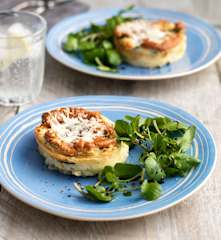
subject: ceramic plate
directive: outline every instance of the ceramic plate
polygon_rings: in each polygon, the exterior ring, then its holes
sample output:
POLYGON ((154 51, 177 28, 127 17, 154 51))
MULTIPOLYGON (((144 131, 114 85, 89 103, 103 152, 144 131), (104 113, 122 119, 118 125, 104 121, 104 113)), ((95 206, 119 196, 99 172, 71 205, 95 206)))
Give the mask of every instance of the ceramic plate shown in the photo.
POLYGON ((159 68, 151 69, 135 67, 127 64, 122 64, 119 68, 119 72, 115 73, 111 73, 99 71, 95 67, 84 64, 81 60, 72 54, 68 54, 62 51, 61 46, 68 33, 72 32, 76 32, 83 28, 88 27, 91 22, 102 24, 107 18, 116 14, 120 9, 105 9, 91 12, 67 18, 55 25, 49 32, 47 38, 47 48, 52 57, 53 57, 58 61, 71 68, 91 75, 109 78, 131 80, 152 80, 179 77, 191 74, 201 70, 207 67, 219 58, 221 50, 221 37, 211 25, 193 16, 178 12, 168 11, 168 10, 136 8, 134 12, 143 16, 149 19, 167 19, 171 21, 183 21, 187 27, 187 49, 183 58, 175 63, 159 68))
MULTIPOLYGON (((206 128, 194 117, 180 109, 167 104, 140 98, 128 97, 104 96, 88 96, 86 97, 66 98, 33 107, 28 110, 17 115, 4 125, 2 127, 0 131, 0 182, 10 193, 27 204, 52 214, 72 219, 94 221, 107 221, 125 219, 130 219, 158 212, 174 205, 191 195, 202 186, 211 174, 215 166, 216 150, 214 142, 212 137, 206 128), (79 181, 85 184, 90 184, 96 181, 94 177, 83 178, 64 175, 55 171, 48 170, 43 163, 43 158, 39 155, 33 132, 36 125, 40 123, 42 113, 51 109, 63 106, 80 106, 88 109, 100 111, 113 121, 123 117, 125 115, 135 115, 139 114, 145 117, 166 116, 190 125, 195 125, 197 128, 196 136, 189 153, 199 158, 202 162, 184 178, 179 177, 167 179, 162 185, 163 189, 163 194, 157 201, 146 201, 140 197, 139 192, 135 192, 132 197, 125 197, 119 194, 114 201, 105 204, 93 202, 83 198, 73 187, 74 182, 79 181)), ((140 153, 138 149, 134 148, 130 153, 129 162, 136 162, 140 153)))

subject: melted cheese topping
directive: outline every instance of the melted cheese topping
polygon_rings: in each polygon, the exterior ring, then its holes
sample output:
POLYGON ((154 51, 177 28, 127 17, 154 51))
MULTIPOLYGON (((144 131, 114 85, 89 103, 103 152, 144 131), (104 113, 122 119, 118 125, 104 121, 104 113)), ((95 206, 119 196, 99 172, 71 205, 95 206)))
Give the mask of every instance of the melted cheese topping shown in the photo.
POLYGON ((125 34, 129 36, 129 37, 133 39, 135 45, 137 46, 141 45, 144 39, 149 39, 149 40, 154 42, 159 43, 163 41, 166 35, 166 33, 165 32, 160 30, 159 27, 158 27, 154 25, 149 21, 141 19, 142 20, 136 20, 129 22, 124 23, 118 26, 118 31, 123 35, 125 34))
POLYGON ((62 115, 63 123, 59 123, 56 118, 53 118, 51 122, 51 127, 52 129, 58 136, 60 138, 64 141, 69 143, 79 141, 77 140, 82 140, 86 142, 91 142, 97 137, 105 136, 106 132, 106 127, 101 121, 101 120, 94 118, 96 117, 92 117, 88 120, 84 114, 79 114, 78 116, 73 118, 69 118, 64 115, 62 115))

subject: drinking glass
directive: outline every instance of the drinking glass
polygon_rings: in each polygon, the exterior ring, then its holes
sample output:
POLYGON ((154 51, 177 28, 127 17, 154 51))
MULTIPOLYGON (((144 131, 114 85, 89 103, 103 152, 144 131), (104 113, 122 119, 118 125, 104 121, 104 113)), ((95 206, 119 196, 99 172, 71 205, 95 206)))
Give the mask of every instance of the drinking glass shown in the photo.
POLYGON ((5 105, 19 105, 31 101, 39 95, 42 86, 44 74, 45 46, 46 21, 40 16, 30 12, 0 11, 0 104, 5 105))

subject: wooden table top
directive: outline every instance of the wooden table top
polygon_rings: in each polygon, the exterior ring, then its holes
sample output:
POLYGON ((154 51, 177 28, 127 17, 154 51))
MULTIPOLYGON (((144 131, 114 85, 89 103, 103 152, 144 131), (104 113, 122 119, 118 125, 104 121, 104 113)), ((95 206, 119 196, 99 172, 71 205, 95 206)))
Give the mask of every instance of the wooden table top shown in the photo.
MULTIPOLYGON (((14 198, 6 190, 2 189, 0 195, 0 240, 59 240, 63 239, 106 240, 133 240, 146 240, 150 239, 165 240, 169 239, 190 240, 217 240, 221 239, 221 147, 221 126, 220 122, 221 116, 221 60, 199 73, 186 77, 157 81, 121 81, 99 78, 82 74, 60 64, 47 55, 46 60, 45 80, 41 94, 34 102, 20 107, 0 107, 0 123, 2 123, 17 113, 27 108, 31 105, 62 97, 85 95, 123 95, 144 97, 164 101, 179 106, 199 118, 207 126, 214 136, 218 149, 218 159, 216 168, 214 173, 204 187, 186 200, 176 206, 153 215, 134 220, 114 222, 101 222, 97 223, 72 221, 53 216, 31 207, 14 198)), ((155 1, 135 0, 131 1, 125 0, 105 0, 83 0, 79 3, 74 3, 61 12, 61 9, 52 11, 45 16, 49 21, 49 27, 63 17, 77 12, 84 11, 89 7, 93 9, 100 7, 123 6, 134 3, 140 6, 168 7, 166 1, 171 7, 174 2, 180 10, 193 12, 191 1, 176 1, 172 0, 158 1, 158 5, 153 5, 155 1)), ((3 0, 0 4, 0 9, 11 7, 13 2, 20 2, 16 0, 11 1, 3 0)))

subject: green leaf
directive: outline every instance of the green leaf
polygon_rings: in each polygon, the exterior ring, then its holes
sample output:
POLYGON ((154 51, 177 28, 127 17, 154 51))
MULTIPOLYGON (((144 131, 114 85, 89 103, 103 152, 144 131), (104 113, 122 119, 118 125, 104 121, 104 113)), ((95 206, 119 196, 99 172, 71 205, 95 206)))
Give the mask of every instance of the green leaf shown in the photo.
POLYGON ((101 60, 97 57, 95 57, 95 61, 97 64, 98 65, 97 68, 98 69, 102 71, 111 72, 113 72, 118 71, 114 68, 110 67, 103 64, 101 60))
POLYGON ((167 137, 157 133, 156 132, 153 136, 152 134, 153 148, 156 154, 157 152, 158 154, 161 153, 167 152, 167 147, 169 142, 167 137))
POLYGON ((106 166, 103 170, 99 175, 98 178, 101 184, 102 182, 106 183, 111 184, 111 187, 115 189, 118 189, 120 187, 120 183, 118 178, 115 173, 115 169, 114 168, 110 166, 106 166))
POLYGON ((103 48, 106 49, 112 49, 113 47, 112 43, 110 41, 106 40, 105 39, 102 43, 103 48))
POLYGON ((194 139, 196 128, 195 126, 192 126, 188 128, 185 132, 183 136, 177 139, 177 142, 180 146, 180 151, 183 152, 184 152, 190 148, 192 144, 193 139, 194 139))
POLYGON ((145 127, 149 127, 151 125, 152 121, 152 119, 150 118, 146 118, 144 122, 145 127))
POLYGON ((71 34, 69 35, 68 36, 66 41, 63 45, 63 50, 70 53, 70 52, 74 52, 74 51, 78 50, 78 39, 72 35, 71 34))
POLYGON ((106 182, 106 177, 107 173, 111 173, 114 174, 114 170, 113 167, 109 166, 105 166, 103 170, 99 173, 98 178, 98 179, 101 183, 104 179, 106 182))
POLYGON ((123 137, 130 137, 132 133, 132 129, 129 123, 123 120, 117 120, 115 123, 115 130, 118 136, 123 137))
POLYGON ((90 28, 91 32, 100 32, 104 30, 104 26, 93 23, 92 22, 90 28))
POLYGON ((170 121, 172 120, 168 121, 165 125, 164 128, 169 131, 185 130, 187 129, 187 126, 186 125, 176 121, 170 121))
POLYGON ((118 180, 118 179, 114 173, 112 172, 106 172, 105 176, 107 181, 107 182, 112 183, 119 181, 118 180))
POLYGON ((148 183, 146 179, 142 184, 141 187, 141 193, 144 198, 149 201, 152 201, 158 199, 160 197, 162 190, 161 186, 160 184, 156 182, 152 182, 148 183))
POLYGON ((165 154, 160 154, 162 155, 158 155, 157 158, 157 162, 159 162, 160 166, 164 169, 171 165, 171 161, 169 155, 165 154))
POLYGON ((161 167, 159 163, 158 164, 156 156, 152 151, 146 159, 145 162, 145 168, 148 178, 149 179, 157 181, 160 181, 166 177, 166 175, 164 171, 161 167))
POLYGON ((112 200, 112 196, 109 192, 108 194, 106 190, 103 186, 97 185, 99 186, 95 186, 89 185, 85 187, 82 187, 80 183, 75 183, 74 185, 77 191, 78 191, 85 197, 93 201, 108 202, 109 202, 112 200))
POLYGON ((89 198, 96 201, 105 202, 110 202, 112 200, 112 196, 111 195, 106 193, 107 192, 103 192, 103 187, 101 192, 101 187, 97 188, 91 185, 89 185, 85 187, 86 190, 89 198))
POLYGON ((174 164, 179 171, 179 175, 184 176, 194 167, 198 165, 200 162, 200 160, 193 157, 187 154, 181 153, 176 153, 171 155, 171 156, 174 160, 174 164))
POLYGON ((185 124, 175 121, 174 121, 167 117, 158 117, 160 118, 156 118, 157 123, 159 128, 163 130, 174 131, 180 130, 184 130, 188 128, 187 127, 185 124))
POLYGON ((109 49, 107 50, 106 51, 107 63, 111 65, 112 66, 116 66, 120 65, 122 61, 121 57, 117 51, 113 49, 109 49))
POLYGON ((88 41, 80 41, 78 46, 79 50, 83 51, 95 49, 96 46, 94 42, 88 41))
POLYGON ((115 169, 115 173, 118 178, 123 179, 129 179, 136 176, 140 173, 141 173, 142 169, 141 166, 133 164, 125 163, 117 163, 114 168, 115 169))
POLYGON ((152 121, 151 125, 154 127, 155 127, 154 125, 154 121, 159 129, 164 129, 164 126, 167 121, 167 118, 163 117, 155 117, 157 118, 153 118, 152 121))
POLYGON ((142 152, 139 158, 139 162, 142 164, 144 164, 146 159, 149 155, 149 152, 144 151, 143 154, 142 152))
POLYGON ((129 121, 133 121, 134 117, 127 115, 125 115, 124 118, 129 121))
POLYGON ((124 22, 124 17, 120 15, 115 15, 117 16, 114 16, 106 20, 106 28, 107 28, 109 32, 113 33, 113 31, 117 25, 118 25, 124 22))
POLYGON ((180 173, 179 169, 172 167, 167 167, 169 168, 165 168, 165 172, 167 176, 167 177, 171 177, 180 175, 180 173))
POLYGON ((82 54, 84 61, 85 61, 89 63, 93 64, 97 63, 95 61, 96 58, 103 59, 104 57, 104 53, 105 55, 104 49, 93 49, 88 51, 82 52, 80 53, 82 54))
POLYGON ((108 72, 115 72, 113 73, 117 72, 117 69, 113 68, 103 65, 101 66, 102 65, 98 66, 97 65, 97 69, 101 71, 108 72))
POLYGON ((106 191, 105 187, 103 186, 98 185, 97 187, 96 185, 96 190, 101 193, 105 193, 106 191))
POLYGON ((133 131, 139 131, 139 126, 141 125, 139 125, 141 117, 138 115, 137 116, 133 118, 131 122, 131 126, 133 131))
POLYGON ((121 15, 129 11, 133 10, 135 6, 134 5, 130 5, 124 9, 120 10, 118 14, 121 15))

